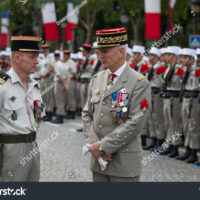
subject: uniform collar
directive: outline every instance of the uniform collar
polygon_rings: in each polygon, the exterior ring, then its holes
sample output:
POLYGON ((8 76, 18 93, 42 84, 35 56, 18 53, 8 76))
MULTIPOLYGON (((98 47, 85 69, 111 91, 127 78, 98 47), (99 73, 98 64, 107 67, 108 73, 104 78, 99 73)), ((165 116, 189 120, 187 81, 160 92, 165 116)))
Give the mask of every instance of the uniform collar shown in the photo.
MULTIPOLYGON (((118 76, 119 78, 121 75, 125 69, 127 65, 127 64, 126 60, 125 62, 119 69, 114 72, 114 74, 118 76)), ((109 68, 108 72, 109 70, 109 75, 112 73, 109 68)))
MULTIPOLYGON (((12 66, 11 68, 8 72, 9 77, 11 78, 11 82, 14 83, 18 82, 22 85, 23 85, 20 78, 19 77, 13 68, 12 66)), ((33 85, 34 86, 38 84, 38 82, 32 78, 29 77, 29 86, 33 85)))

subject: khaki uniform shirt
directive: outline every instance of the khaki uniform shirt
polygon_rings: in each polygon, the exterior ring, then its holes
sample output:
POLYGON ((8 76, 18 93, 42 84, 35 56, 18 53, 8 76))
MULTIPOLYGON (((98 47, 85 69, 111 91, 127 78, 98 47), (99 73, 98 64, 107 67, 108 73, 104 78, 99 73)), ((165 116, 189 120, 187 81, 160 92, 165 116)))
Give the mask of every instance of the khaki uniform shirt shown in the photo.
POLYGON ((35 119, 34 114, 34 101, 37 100, 42 102, 42 100, 39 87, 38 82, 33 79, 30 79, 27 92, 25 91, 20 79, 12 67, 8 73, 9 77, 4 84, 0 85, 0 134, 27 134, 34 131, 38 131, 38 124, 35 119), (12 116, 15 111, 15 120, 12 116))

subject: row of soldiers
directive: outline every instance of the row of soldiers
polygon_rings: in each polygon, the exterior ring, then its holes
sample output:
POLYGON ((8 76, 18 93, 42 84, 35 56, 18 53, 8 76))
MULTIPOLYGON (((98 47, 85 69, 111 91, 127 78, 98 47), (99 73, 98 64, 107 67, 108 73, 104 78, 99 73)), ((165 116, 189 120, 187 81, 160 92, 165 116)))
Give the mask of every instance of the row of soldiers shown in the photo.
POLYGON ((146 127, 141 133, 142 145, 144 150, 151 150, 162 155, 167 155, 172 158, 177 158, 175 159, 185 161, 188 163, 195 163, 199 165, 197 153, 200 148, 200 98, 199 94, 200 88, 200 49, 195 50, 187 48, 182 49, 176 46, 170 46, 166 48, 158 49, 154 47, 150 49, 148 60, 149 58, 149 63, 143 56, 145 49, 143 46, 133 46, 133 56, 129 58, 130 66, 135 70, 146 76, 150 82, 152 91, 152 105, 150 115, 146 127), (183 155, 179 155, 179 147, 183 146, 185 147, 185 151, 183 155), (147 144, 147 138, 148 136, 151 140, 150 144, 147 144), (163 147, 164 142, 168 142, 168 145, 163 147))
MULTIPOLYGON (((75 115, 81 115, 82 108, 83 108, 87 99, 87 94, 89 82, 93 75, 102 69, 101 64, 97 56, 97 42, 92 45, 84 43, 80 48, 81 52, 76 54, 72 54, 70 50, 66 50, 62 51, 57 50, 52 54, 50 54, 49 47, 47 44, 42 45, 42 50, 43 54, 39 57, 39 63, 35 74, 33 74, 33 78, 40 79, 43 102, 45 106, 46 111, 46 115, 43 119, 43 121, 50 121, 54 123, 63 123, 63 118, 70 119, 75 119, 75 115), (57 116, 54 119, 54 113, 57 116)), ((78 130, 82 132, 82 129, 78 130)))

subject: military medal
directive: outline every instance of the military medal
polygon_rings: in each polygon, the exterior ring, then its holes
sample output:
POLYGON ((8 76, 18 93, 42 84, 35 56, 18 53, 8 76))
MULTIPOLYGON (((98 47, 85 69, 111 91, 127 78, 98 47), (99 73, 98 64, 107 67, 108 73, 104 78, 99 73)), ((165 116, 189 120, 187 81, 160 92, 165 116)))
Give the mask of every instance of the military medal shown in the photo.
POLYGON ((11 117, 13 121, 16 121, 17 119, 17 115, 16 111, 13 111, 13 113, 11 117))
POLYGON ((128 105, 127 107, 128 101, 128 93, 113 93, 112 96, 112 105, 110 110, 110 114, 113 119, 112 120, 112 121, 115 125, 117 122, 117 124, 121 124, 127 119, 128 105))
POLYGON ((41 121, 42 115, 43 110, 44 106, 41 101, 35 100, 34 103, 34 116, 37 123, 39 123, 41 121))
POLYGON ((98 89, 95 91, 96 95, 100 94, 100 90, 98 89))

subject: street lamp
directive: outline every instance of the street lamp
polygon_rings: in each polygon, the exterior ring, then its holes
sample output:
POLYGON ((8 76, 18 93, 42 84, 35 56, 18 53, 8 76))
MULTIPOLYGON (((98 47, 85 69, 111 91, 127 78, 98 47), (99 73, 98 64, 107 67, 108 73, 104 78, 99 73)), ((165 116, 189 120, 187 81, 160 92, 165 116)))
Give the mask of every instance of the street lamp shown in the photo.
POLYGON ((192 0, 191 3, 191 9, 196 13, 200 13, 200 0, 192 0))

